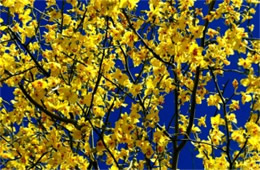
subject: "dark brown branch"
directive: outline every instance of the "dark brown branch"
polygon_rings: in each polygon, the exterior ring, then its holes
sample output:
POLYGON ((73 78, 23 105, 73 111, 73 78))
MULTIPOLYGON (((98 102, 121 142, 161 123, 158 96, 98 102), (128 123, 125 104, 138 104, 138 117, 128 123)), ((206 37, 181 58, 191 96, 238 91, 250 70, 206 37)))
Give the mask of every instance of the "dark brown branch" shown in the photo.
POLYGON ((222 93, 217 82, 216 76, 215 75, 211 69, 210 67, 209 67, 211 75, 213 80, 219 96, 222 102, 223 106, 223 110, 225 123, 226 133, 227 146, 226 153, 228 157, 228 161, 230 164, 230 169, 233 169, 232 164, 232 159, 230 155, 230 134, 228 126, 227 114, 226 107, 226 102, 225 98, 224 98, 222 93))
MULTIPOLYGON (((175 133, 172 140, 173 144, 174 152, 172 154, 173 164, 172 168, 175 169, 177 169, 177 163, 174 162, 177 162, 178 158, 179 157, 174 155, 179 155, 178 142, 177 143, 178 139, 179 125, 179 105, 178 100, 179 92, 178 92, 179 88, 177 87, 178 89, 176 89, 174 90, 175 108, 175 114, 174 112, 175 118, 175 133)), ((177 76, 175 73, 176 78, 177 80, 177 76)), ((170 125, 169 123, 169 125, 168 128, 170 125)))
MULTIPOLYGON (((196 97, 197 89, 199 82, 200 72, 200 67, 199 65, 196 69, 195 77, 194 82, 194 84, 191 97, 191 102, 190 113, 189 122, 186 131, 186 135, 188 135, 183 138, 186 139, 189 137, 189 136, 191 132, 195 116, 196 102, 196 97)), ((172 159, 176 160, 173 163, 173 167, 177 168, 179 152, 180 152, 187 142, 187 140, 185 140, 181 142, 176 151, 174 157, 177 157, 172 159)), ((207 29, 209 24, 209 20, 206 20, 205 24, 204 25, 203 36, 201 39, 201 47, 205 48, 205 38, 207 29)), ((210 3, 208 13, 209 15, 212 10, 213 10, 214 5, 216 1, 214 0, 210 3)))
POLYGON ((38 59, 35 59, 33 55, 25 44, 23 44, 19 38, 17 36, 12 30, 9 26, 8 29, 10 31, 11 35, 18 43, 22 45, 25 50, 29 55, 39 70, 41 72, 47 77, 51 76, 50 75, 50 73, 49 73, 41 66, 37 60, 38 59))
POLYGON ((66 1, 62 0, 61 14, 61 18, 60 31, 62 36, 63 29, 63 25, 64 23, 63 24, 64 20, 64 10, 65 2, 66 1))
POLYGON ((32 66, 34 67, 31 67, 18 73, 12 74, 7 70, 4 71, 10 76, 0 79, 0 83, 2 83, 10 78, 12 78, 12 77, 20 75, 26 73, 28 71, 33 70, 31 69, 36 68, 36 66, 32 66))
MULTIPOLYGON (((92 94, 90 105, 86 116, 88 116, 89 115, 92 108, 93 107, 94 97, 97 91, 100 81, 102 77, 102 66, 105 55, 105 49, 103 49, 102 56, 101 60, 99 64, 99 68, 97 80, 93 91, 92 94)), ((107 46, 106 45, 106 44, 108 37, 108 31, 109 27, 108 22, 108 17, 106 17, 106 28, 105 39, 103 41, 103 47, 107 46)))
MULTIPOLYGON (((190 133, 193 125, 195 115, 196 103, 196 97, 197 89, 199 82, 200 71, 200 67, 197 67, 194 81, 194 85, 193 87, 191 101, 190 116, 188 126, 186 131, 186 135, 189 136, 190 133)), ((187 141, 184 141, 179 145, 178 150, 181 150, 185 145, 187 141)))
POLYGON ((35 163, 33 163, 33 165, 29 168, 27 169, 33 169, 40 161, 48 152, 49 154, 49 151, 44 152, 40 157, 39 157, 35 163))
POLYGON ((83 25, 85 17, 86 17, 87 9, 89 8, 86 8, 84 12, 83 16, 79 24, 75 30, 73 31, 76 32, 77 32, 79 28, 83 25))
POLYGON ((103 136, 99 133, 97 129, 95 128, 90 119, 87 119, 90 124, 92 128, 100 138, 104 146, 108 152, 109 153, 119 169, 120 167, 115 157, 111 151, 108 147, 104 140, 103 136))
POLYGON ((246 147, 247 146, 248 138, 247 138, 243 146, 240 150, 238 154, 236 155, 231 164, 230 167, 234 167, 233 166, 235 162, 243 151, 246 147))
POLYGON ((34 100, 27 92, 23 86, 22 83, 19 83, 19 86, 21 90, 25 96, 34 106, 38 108, 50 117, 57 120, 61 121, 65 123, 69 123, 74 125, 77 129, 81 129, 81 125, 80 127, 77 123, 77 121, 70 119, 64 118, 52 113, 46 109, 41 105, 34 100))
MULTIPOLYGON (((101 134, 103 137, 106 127, 107 127, 110 115, 114 106, 115 100, 116 102, 116 97, 114 97, 113 101, 109 108, 108 109, 106 119, 105 118, 104 126, 102 130, 101 134)), ((118 90, 119 92, 119 89, 118 90)))
POLYGON ((164 63, 172 66, 174 65, 170 62, 166 61, 165 61, 157 54, 155 53, 153 49, 152 49, 146 44, 144 40, 141 36, 136 30, 133 26, 133 25, 130 20, 130 19, 127 14, 125 10, 123 10, 123 13, 126 18, 129 25, 129 26, 133 32, 137 35, 140 40, 145 47, 146 48, 152 53, 155 58, 164 63))

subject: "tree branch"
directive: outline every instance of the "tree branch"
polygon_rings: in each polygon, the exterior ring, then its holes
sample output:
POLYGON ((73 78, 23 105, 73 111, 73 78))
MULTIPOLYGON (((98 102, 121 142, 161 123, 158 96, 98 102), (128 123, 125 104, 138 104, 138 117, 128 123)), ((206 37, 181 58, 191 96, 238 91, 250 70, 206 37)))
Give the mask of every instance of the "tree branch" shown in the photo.
POLYGON ((27 92, 23 86, 21 82, 20 81, 19 86, 21 90, 25 96, 34 106, 38 108, 50 117, 57 120, 61 121, 65 123, 69 123, 74 125, 76 128, 80 130, 81 128, 82 127, 77 124, 77 121, 70 119, 64 118, 52 113, 46 109, 41 105, 34 100, 27 92))

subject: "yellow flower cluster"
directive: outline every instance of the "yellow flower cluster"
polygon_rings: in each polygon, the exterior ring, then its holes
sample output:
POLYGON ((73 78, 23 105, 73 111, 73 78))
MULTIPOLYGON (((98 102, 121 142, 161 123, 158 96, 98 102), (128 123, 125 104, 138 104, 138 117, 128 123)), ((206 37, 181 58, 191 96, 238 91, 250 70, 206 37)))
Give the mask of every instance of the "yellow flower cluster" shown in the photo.
POLYGON ((94 0, 88 1, 66 0, 61 1, 49 0, 43 2, 45 9, 40 9, 36 0, 3 0, 0 2, 1 12, 8 18, 0 18, 0 86, 7 86, 13 89, 13 99, 9 101, 3 95, 0 99, 0 167, 11 169, 99 169, 102 161, 112 169, 178 169, 178 156, 187 143, 192 143, 197 151, 197 158, 202 159, 205 169, 221 169, 248 168, 259 169, 260 123, 260 79, 259 75, 260 53, 260 40, 252 36, 254 28, 253 24, 243 26, 256 14, 257 1, 227 0, 218 3, 214 0, 206 0, 204 6, 209 9, 207 14, 201 8, 197 8, 195 0, 148 0, 146 10, 140 10, 141 0, 94 0), (214 28, 210 22, 223 22, 223 28, 214 28), (239 119, 242 111, 247 120, 239 119), (202 110, 196 109, 203 106, 203 113, 198 114, 202 110), (231 80, 223 83, 226 76, 231 80), (168 122, 162 122, 166 118, 168 122))

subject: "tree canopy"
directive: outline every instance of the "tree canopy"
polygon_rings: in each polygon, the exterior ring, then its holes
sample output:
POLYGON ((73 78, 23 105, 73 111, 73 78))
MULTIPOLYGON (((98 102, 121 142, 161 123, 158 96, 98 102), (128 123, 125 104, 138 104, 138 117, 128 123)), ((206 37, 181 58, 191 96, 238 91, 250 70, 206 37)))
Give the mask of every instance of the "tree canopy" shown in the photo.
POLYGON ((0 5, 1 9, 0 28, 0 85, 13 89, 13 99, 9 102, 3 95, 0 99, 0 167, 24 169, 42 168, 77 169, 97 169, 102 168, 121 169, 125 168, 132 169, 174 169, 178 168, 179 157, 186 144, 192 144, 197 158, 201 159, 204 169, 224 169, 245 168, 260 169, 260 120, 260 41, 254 31, 253 17, 259 8, 257 0, 226 0, 222 1, 206 0, 200 8, 194 0, 148 0, 146 9, 141 9, 139 0, 63 0, 59 1, 51 0, 42 1, 32 0, 1 0, 0 5), (203 108, 203 113, 198 113, 198 107, 203 108), (172 108, 170 112, 165 111, 166 106, 172 108), (238 116, 242 109, 243 119, 238 116), (165 116, 168 121, 161 121, 165 116))

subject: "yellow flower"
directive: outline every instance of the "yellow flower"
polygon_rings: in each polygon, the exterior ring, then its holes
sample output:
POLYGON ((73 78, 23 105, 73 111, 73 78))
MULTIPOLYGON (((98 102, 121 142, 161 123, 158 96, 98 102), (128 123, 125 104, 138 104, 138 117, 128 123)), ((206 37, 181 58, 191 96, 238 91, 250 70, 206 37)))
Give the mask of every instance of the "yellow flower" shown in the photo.
POLYGON ((73 139, 78 140, 80 140, 82 138, 81 131, 74 128, 73 131, 73 135, 72 133, 73 139))
POLYGON ((218 128, 214 128, 213 130, 210 130, 210 136, 211 140, 214 145, 220 145, 222 141, 222 137, 224 136, 224 133, 219 130, 218 128))
POLYGON ((238 62, 238 65, 243 67, 243 68, 247 69, 251 68, 251 66, 252 62, 250 58, 245 58, 247 59, 241 58, 240 58, 238 62))
POLYGON ((219 34, 219 32, 211 28, 209 28, 207 32, 207 35, 211 36, 209 37, 211 38, 215 37, 214 36, 219 34))
POLYGON ((241 92, 241 97, 242 95, 241 101, 242 99, 242 104, 245 104, 246 102, 250 102, 252 99, 251 95, 246 94, 245 92, 241 92))
POLYGON ((105 146, 104 146, 102 141, 100 140, 99 140, 96 145, 97 154, 100 155, 102 155, 104 150, 105 150, 105 146))
POLYGON ((217 116, 211 117, 211 123, 212 127, 216 128, 220 125, 224 125, 224 119, 220 117, 220 114, 215 115, 217 116))
POLYGON ((142 89, 142 85, 140 84, 133 84, 131 88, 130 89, 130 93, 135 97, 140 93, 142 89))
POLYGON ((232 0, 233 5, 237 8, 240 9, 241 6, 243 2, 243 0, 232 0))
POLYGON ((64 16, 63 21, 64 26, 65 25, 69 25, 72 21, 71 16, 67 14, 63 14, 63 18, 64 16))
POLYGON ((66 86, 58 88, 58 90, 60 94, 59 98, 60 96, 60 98, 68 100, 71 104, 73 104, 78 100, 78 96, 76 92, 68 86, 66 86))
POLYGON ((126 32, 122 38, 122 43, 124 43, 130 47, 133 47, 135 42, 139 39, 138 38, 133 32, 127 31, 129 32, 126 32))
POLYGON ((56 0, 46 0, 47 7, 49 7, 56 4, 56 0))
POLYGON ((226 159, 226 154, 222 153, 220 157, 216 157, 215 159, 214 168, 212 169, 227 169, 229 166, 229 164, 227 160, 226 159))
POLYGON ((193 38, 202 38, 203 36, 204 26, 200 25, 201 26, 190 26, 190 28, 189 28, 192 35, 193 36, 195 37, 193 38))
MULTIPOLYGON (((0 31, 5 31, 5 29, 9 28, 6 26, 0 26, 0 31)), ((1 21, 0 20, 0 22, 1 22, 1 21)))
POLYGON ((198 126, 202 126, 206 127, 206 116, 207 115, 203 116, 202 117, 198 119, 198 126))
POLYGON ((154 152, 151 146, 149 146, 146 150, 145 155, 147 158, 151 158, 151 156, 152 156, 154 152))
POLYGON ((179 2, 180 4, 179 8, 182 10, 188 10, 189 8, 190 7, 194 5, 194 1, 196 0, 184 0, 179 2))
POLYGON ((254 137, 250 137, 248 140, 249 145, 251 145, 252 149, 258 150, 258 153, 260 151, 259 147, 260 143, 260 139, 259 136, 253 136, 254 137))
POLYGON ((115 72, 113 77, 120 83, 118 84, 124 85, 128 82, 126 81, 130 81, 128 79, 128 76, 125 74, 120 71, 122 70, 116 69, 116 72, 115 72))
POLYGON ((207 100, 208 106, 216 106, 219 110, 220 108, 220 104, 221 100, 218 94, 213 94, 215 95, 210 95, 208 99, 207 100))
POLYGON ((233 86, 236 90, 238 88, 238 84, 239 85, 237 80, 235 78, 232 83, 233 86))
POLYGON ((202 140, 203 143, 192 143, 194 146, 198 148, 199 154, 196 155, 197 158, 205 158, 211 154, 212 152, 212 147, 208 144, 212 143, 210 141, 202 140))
POLYGON ((140 0, 120 0, 120 2, 119 7, 122 8, 126 8, 127 7, 131 10, 133 10, 136 6, 139 1, 140 0))
POLYGON ((163 132, 157 129, 156 130, 153 135, 153 141, 158 144, 159 143, 163 142, 164 141, 163 136, 163 132))
POLYGON ((255 122, 249 121, 251 122, 247 122, 245 126, 247 130, 247 134, 251 136, 254 136, 259 137, 260 131, 260 129, 259 124, 258 126, 255 122))
POLYGON ((192 57, 192 59, 193 57, 195 61, 196 59, 197 58, 198 58, 202 56, 202 52, 203 48, 198 46, 198 44, 196 43, 192 43, 189 47, 189 51, 192 57))
MULTIPOLYGON (((115 163, 114 162, 110 169, 111 170, 118 170, 119 169, 115 163)), ((112 158, 111 157, 111 159, 112 159, 112 158)))
POLYGON ((26 24, 33 18, 29 15, 31 14, 31 9, 26 9, 23 14, 19 14, 19 18, 22 23, 23 23, 23 27, 26 27, 26 24))
POLYGON ((191 129, 192 133, 197 133, 201 132, 200 128, 194 125, 192 127, 192 131, 191 129))
POLYGON ((15 1, 3 0, 2 1, 1 3, 3 4, 0 4, 6 7, 10 7, 14 6, 15 1))
MULTIPOLYGON (((243 144, 245 141, 246 140, 244 134, 245 134, 245 130, 241 128, 237 130, 234 130, 231 135, 231 139, 238 142, 240 144, 243 144)), ((243 145, 239 145, 241 146, 243 145)))
POLYGON ((230 113, 232 114, 227 115, 227 120, 234 123, 237 123, 236 115, 234 113, 230 113))
POLYGON ((240 109, 239 100, 231 100, 232 102, 229 107, 231 111, 232 109, 232 111, 239 110, 240 109))

